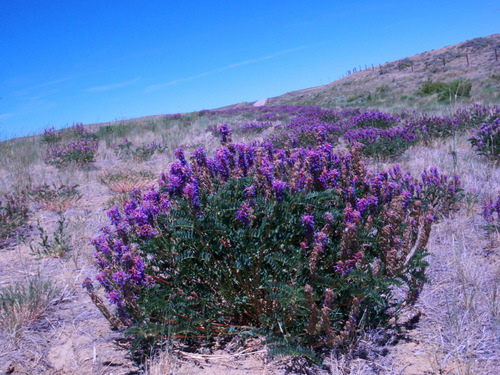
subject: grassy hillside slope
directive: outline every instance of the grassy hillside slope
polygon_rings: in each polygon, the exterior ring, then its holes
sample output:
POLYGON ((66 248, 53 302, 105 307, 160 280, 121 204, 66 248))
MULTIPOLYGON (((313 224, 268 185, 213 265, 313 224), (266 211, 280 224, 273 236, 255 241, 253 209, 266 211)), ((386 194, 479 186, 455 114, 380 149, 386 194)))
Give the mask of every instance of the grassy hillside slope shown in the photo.
POLYGON ((469 97, 453 98, 451 103, 468 104, 478 102, 490 104, 500 104, 500 33, 475 39, 419 54, 373 67, 364 68, 330 84, 287 93, 269 100, 268 105, 286 104, 291 105, 317 105, 325 107, 378 107, 392 110, 411 109, 430 111, 445 108, 450 102, 438 101, 438 95, 419 95, 419 90, 426 81, 449 83, 455 80, 469 80, 472 84, 469 97))

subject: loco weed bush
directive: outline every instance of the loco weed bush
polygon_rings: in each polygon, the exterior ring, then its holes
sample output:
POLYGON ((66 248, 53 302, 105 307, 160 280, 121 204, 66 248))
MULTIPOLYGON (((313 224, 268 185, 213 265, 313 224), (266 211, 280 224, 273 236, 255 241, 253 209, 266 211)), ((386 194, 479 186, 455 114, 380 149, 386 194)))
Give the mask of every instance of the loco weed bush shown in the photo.
MULTIPOLYGON (((416 180, 396 168, 376 174, 366 169, 357 150, 344 154, 335 154, 327 142, 315 148, 278 149, 269 144, 257 146, 231 143, 230 129, 221 125, 222 145, 210 159, 201 147, 193 153, 188 163, 181 148, 176 151, 177 161, 171 165, 170 173, 161 175, 159 188, 152 187, 142 194, 136 191, 121 209, 115 207, 107 213, 113 227, 104 227, 102 235, 94 239, 96 263, 99 269, 97 280, 104 287, 108 301, 116 307, 116 314, 111 314, 96 294, 89 278, 84 283, 94 301, 113 325, 126 328, 137 340, 162 338, 169 334, 213 336, 251 330, 263 334, 278 348, 314 348, 323 344, 331 347, 350 343, 361 325, 374 325, 385 322, 390 315, 387 309, 394 299, 393 287, 405 284, 407 293, 398 303, 415 301, 425 279, 425 248, 433 221, 434 207, 442 201, 436 191, 442 191, 435 179, 416 180)), ((455 189, 447 189, 442 199, 451 199, 455 189)), ((447 185, 453 186, 458 181, 445 179, 447 185)))
POLYGON ((385 159, 397 157, 401 155, 412 145, 417 142, 417 137, 413 129, 407 126, 405 127, 400 126, 386 129, 380 129, 368 127, 359 129, 351 129, 344 134, 344 138, 351 144, 360 144, 363 155, 371 157, 375 159, 385 159))
POLYGON ((500 117, 494 120, 490 123, 483 123, 480 128, 473 131, 473 135, 469 140, 472 146, 478 153, 487 157, 497 162, 500 161, 500 117))
POLYGON ((64 168, 72 165, 76 165, 80 167, 87 167, 94 164, 98 149, 98 140, 91 138, 75 138, 65 142, 60 142, 48 146, 45 154, 44 155, 44 160, 46 164, 52 165, 58 168, 64 168))
POLYGON ((487 230, 494 231, 494 230, 499 231, 500 229, 500 192, 499 190, 496 202, 492 199, 483 201, 483 217, 487 224, 486 227, 487 230))
POLYGON ((56 131, 54 127, 44 129, 44 133, 41 135, 41 139, 42 143, 50 144, 60 142, 62 138, 61 132, 57 131, 56 131))

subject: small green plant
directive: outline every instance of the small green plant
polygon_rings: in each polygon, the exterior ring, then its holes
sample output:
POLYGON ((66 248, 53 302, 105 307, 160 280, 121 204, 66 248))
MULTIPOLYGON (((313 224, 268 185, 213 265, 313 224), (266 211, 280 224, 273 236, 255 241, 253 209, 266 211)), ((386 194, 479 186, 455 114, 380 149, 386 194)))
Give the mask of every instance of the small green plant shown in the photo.
POLYGON ((28 279, 0 289, 0 328, 11 337, 15 339, 20 337, 24 328, 36 322, 42 315, 50 305, 52 300, 59 294, 59 289, 53 285, 51 281, 43 279, 39 276, 28 278, 28 279))
POLYGON ((438 100, 441 101, 455 102, 458 98, 469 97, 471 92, 472 84, 469 80, 454 80, 446 85, 446 86, 438 95, 438 100))
POLYGON ((79 185, 56 185, 54 182, 51 186, 45 183, 42 185, 34 186, 29 193, 33 201, 42 205, 43 208, 49 210, 57 212, 62 212, 64 211, 81 199, 82 195, 78 190, 79 185))
POLYGON ((438 81, 436 82, 431 81, 433 80, 426 80, 422 85, 422 86, 418 92, 421 95, 429 95, 437 93, 444 91, 446 87, 446 83, 438 81))
POLYGON ((418 92, 419 95, 427 95, 438 94, 438 101, 447 101, 452 102, 456 101, 456 99, 470 96, 470 92, 472 87, 472 83, 469 80, 459 79, 448 83, 443 82, 439 81, 434 82, 430 80, 424 82, 418 92))
POLYGON ((39 235, 40 241, 35 246, 31 241, 29 244, 31 255, 39 257, 48 256, 56 258, 61 258, 72 249, 71 240, 71 236, 67 233, 68 225, 64 216, 60 214, 57 224, 57 227, 51 238, 44 228, 42 226, 39 219, 37 222, 37 228, 39 235))

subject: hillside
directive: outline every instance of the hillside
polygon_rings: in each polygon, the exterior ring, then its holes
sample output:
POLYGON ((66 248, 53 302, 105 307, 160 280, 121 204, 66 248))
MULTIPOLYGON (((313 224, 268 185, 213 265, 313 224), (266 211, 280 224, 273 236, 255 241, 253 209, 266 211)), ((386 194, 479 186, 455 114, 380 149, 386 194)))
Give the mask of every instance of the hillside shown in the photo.
POLYGON ((435 50, 429 51, 377 66, 365 68, 364 63, 359 71, 351 71, 348 76, 326 85, 290 92, 268 100, 268 105, 316 105, 324 107, 375 107, 393 110, 412 109, 431 111, 441 109, 447 106, 437 100, 437 94, 426 96, 419 95, 419 90, 426 81, 449 83, 455 80, 468 80, 473 84, 469 96, 451 100, 463 105, 478 102, 488 104, 500 104, 500 34, 493 34, 435 50))

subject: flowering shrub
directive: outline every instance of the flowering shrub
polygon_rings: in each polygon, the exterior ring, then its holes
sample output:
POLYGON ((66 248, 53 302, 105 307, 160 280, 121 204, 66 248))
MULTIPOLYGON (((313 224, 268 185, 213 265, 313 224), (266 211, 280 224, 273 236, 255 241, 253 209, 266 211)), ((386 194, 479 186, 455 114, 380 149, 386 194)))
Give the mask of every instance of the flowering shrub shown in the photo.
POLYGON ((60 132, 56 131, 54 127, 50 128, 44 129, 44 133, 42 134, 41 139, 42 143, 48 143, 48 144, 60 142, 62 138, 60 132))
POLYGON ((408 126, 413 129, 423 143, 428 145, 433 140, 439 138, 444 138, 452 136, 457 129, 457 122, 448 117, 430 116, 424 114, 424 115, 410 119, 408 126))
POLYGON ((395 126, 400 122, 400 118, 398 116, 378 111, 366 111, 348 118, 350 127, 369 127, 385 129, 395 126))
POLYGON ((486 229, 491 230, 500 230, 500 192, 499 190, 497 200, 495 201, 492 199, 483 201, 483 217, 487 224, 486 229))
POLYGON ((277 132, 268 138, 275 146, 283 146, 287 143, 291 143, 295 146, 317 145, 323 142, 328 142, 333 144, 337 142, 339 137, 342 133, 342 127, 333 122, 326 122, 322 121, 316 116, 307 115, 302 115, 294 117, 287 125, 277 126, 277 132))
POLYGON ((443 181, 438 172, 433 170, 433 178, 415 179, 396 168, 378 173, 366 170, 357 148, 346 154, 335 154, 327 141, 314 148, 277 148, 269 143, 254 145, 232 143, 231 130, 224 124, 220 126, 221 145, 210 158, 201 147, 195 151, 188 162, 182 149, 176 151, 177 161, 171 165, 170 173, 161 175, 158 188, 153 186, 144 192, 134 191, 122 208, 115 207, 108 212, 112 227, 102 228, 102 235, 92 241, 96 249, 95 257, 99 272, 96 278, 105 290, 108 301, 116 307, 116 314, 111 313, 97 295, 89 278, 84 283, 92 298, 113 326, 124 328, 138 340, 160 338, 168 334, 209 336, 251 330, 264 334, 276 347, 311 348, 323 345, 332 347, 349 343, 355 336, 359 326, 383 323, 389 318, 388 306, 395 297, 392 287, 406 283, 406 295, 398 302, 414 303, 424 282, 426 246, 436 208, 444 201, 453 199, 455 189, 443 190, 436 181, 443 181))
POLYGON ((91 132, 88 127, 85 126, 81 123, 75 123, 69 128, 70 134, 72 138, 80 138, 97 139, 98 137, 95 133, 91 132))
POLYGON ((417 137, 414 131, 409 127, 398 126, 396 127, 385 129, 381 129, 369 127, 358 129, 354 129, 347 131, 344 137, 349 143, 362 145, 362 154, 377 159, 385 159, 402 155, 409 147, 417 141, 417 137))
POLYGON ((239 133, 246 134, 257 134, 271 127, 272 123, 268 121, 264 122, 253 121, 251 122, 247 122, 237 125, 234 130, 239 133))
POLYGON ((469 140, 472 146, 478 153, 487 157, 495 161, 500 161, 500 116, 490 123, 483 123, 479 129, 473 130, 473 135, 469 140))
POLYGON ((500 116, 500 107, 496 106, 491 106, 476 104, 472 105, 472 106, 459 109, 452 115, 453 121, 457 123, 459 129, 463 130, 473 128, 478 126, 484 123, 491 122, 500 116))
POLYGON ((60 169, 71 165, 76 165, 80 167, 87 167, 94 163, 98 148, 98 142, 96 139, 86 138, 77 138, 69 140, 68 142, 60 142, 55 144, 49 145, 44 156, 44 160, 46 164, 53 165, 60 169))

